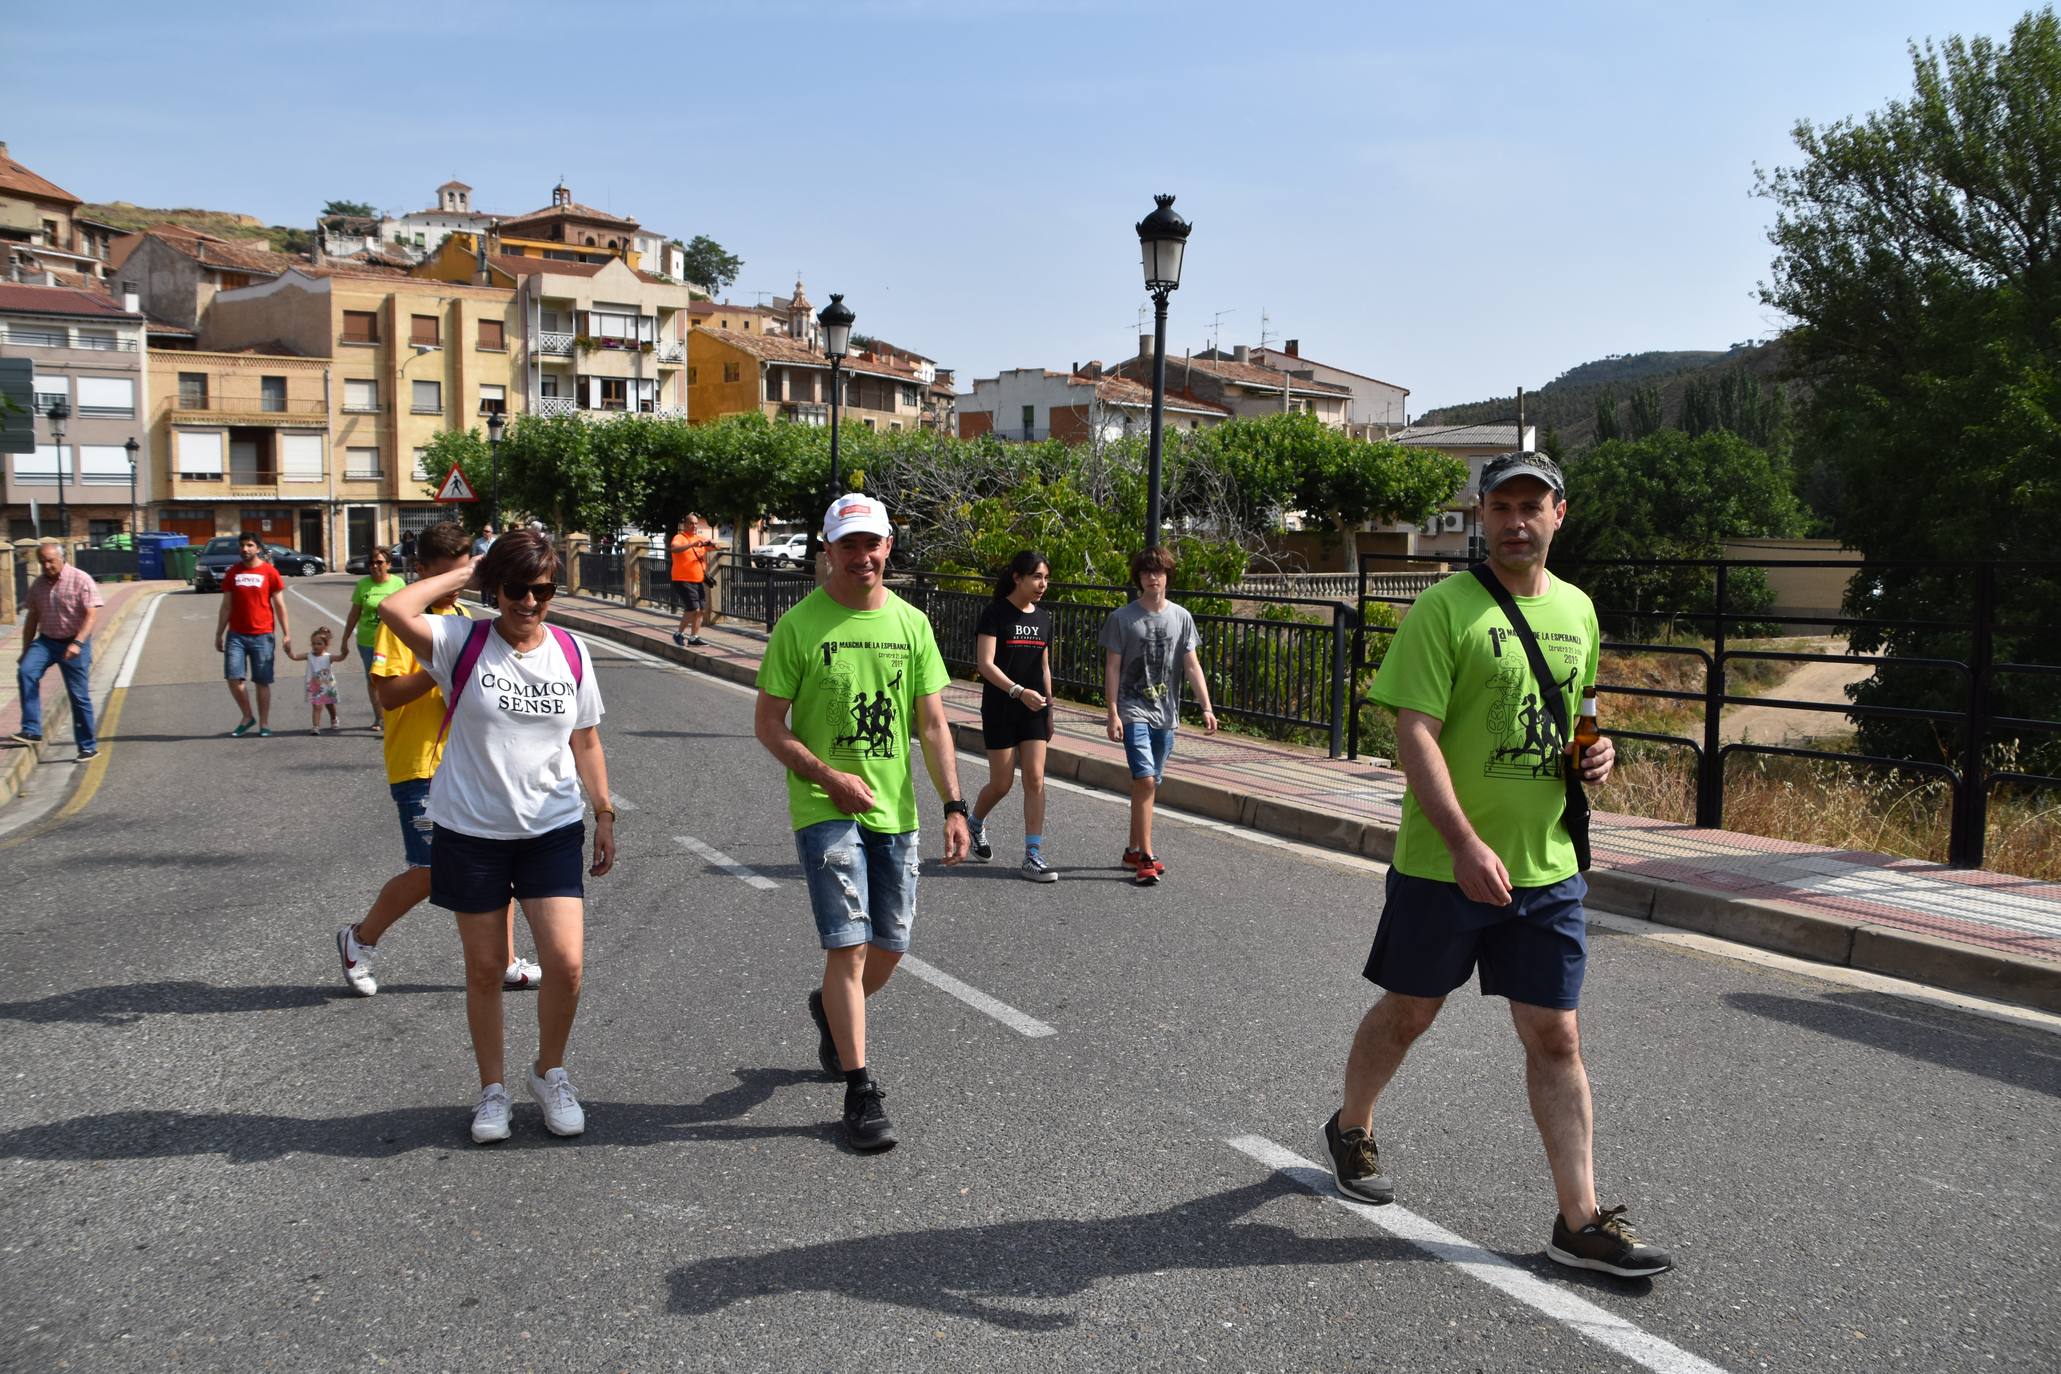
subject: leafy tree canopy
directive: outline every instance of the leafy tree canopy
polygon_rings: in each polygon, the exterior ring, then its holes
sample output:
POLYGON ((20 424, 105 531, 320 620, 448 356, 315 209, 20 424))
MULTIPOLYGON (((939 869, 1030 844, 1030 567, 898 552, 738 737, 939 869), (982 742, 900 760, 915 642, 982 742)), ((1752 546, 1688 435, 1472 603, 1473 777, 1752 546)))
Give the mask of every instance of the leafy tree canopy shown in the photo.
POLYGON ((719 243, 705 235, 696 235, 686 246, 685 276, 687 280, 704 286, 713 293, 723 290, 735 281, 744 264, 738 255, 727 252, 719 243))
POLYGON ((375 217, 378 212, 369 202, 346 200, 328 200, 320 213, 324 218, 340 216, 366 218, 375 217))

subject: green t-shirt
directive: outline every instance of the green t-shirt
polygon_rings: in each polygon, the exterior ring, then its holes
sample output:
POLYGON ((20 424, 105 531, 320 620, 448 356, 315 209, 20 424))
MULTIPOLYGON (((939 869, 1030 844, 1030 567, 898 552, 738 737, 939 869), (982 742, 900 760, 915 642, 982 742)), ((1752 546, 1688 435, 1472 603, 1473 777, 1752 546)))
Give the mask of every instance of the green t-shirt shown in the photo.
MULTIPOLYGON (((1415 710, 1442 720, 1439 743, 1459 804, 1479 837, 1501 858, 1515 887, 1556 884, 1578 872, 1575 852, 1562 824, 1564 740, 1550 713, 1542 707, 1526 652, 1488 591, 1470 574, 1451 575, 1419 596, 1404 618, 1373 682, 1372 699, 1393 708, 1415 710)), ((1596 681, 1600 634, 1594 607, 1586 593, 1553 576, 1544 596, 1515 598, 1563 692, 1570 721, 1579 710, 1580 695, 1596 681)), ((1405 796, 1393 866, 1407 876, 1454 882, 1451 854, 1409 789, 1405 796)))
POLYGON ((360 613, 355 632, 356 643, 366 647, 375 647, 381 625, 377 615, 377 607, 387 597, 407 585, 402 577, 390 573, 385 580, 375 582, 370 576, 360 578, 352 592, 351 603, 360 613))
MULTIPOLYGON (((910 731, 917 699, 941 692, 950 678, 928 621, 919 611, 890 592, 881 609, 850 611, 819 588, 790 609, 773 628, 756 684, 769 695, 791 701, 790 727, 811 753, 834 768, 861 776, 873 793, 875 808, 854 818, 867 830, 897 835, 918 829, 918 815, 912 781, 910 731)), ((796 830, 824 821, 853 818, 836 808, 823 788, 791 772, 788 783, 791 820, 796 830)))

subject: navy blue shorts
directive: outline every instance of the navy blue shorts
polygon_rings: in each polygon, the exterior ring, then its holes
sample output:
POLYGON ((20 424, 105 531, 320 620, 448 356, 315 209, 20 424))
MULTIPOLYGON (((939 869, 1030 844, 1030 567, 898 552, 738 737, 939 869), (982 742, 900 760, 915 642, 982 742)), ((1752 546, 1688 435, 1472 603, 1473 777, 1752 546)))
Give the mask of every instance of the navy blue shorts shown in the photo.
POLYGON ((545 834, 513 840, 479 838, 435 826, 430 847, 431 903, 458 913, 499 912, 511 899, 584 896, 584 821, 578 821, 545 834))
POLYGON ((1577 1008, 1586 965, 1585 881, 1579 874, 1547 887, 1513 888, 1511 906, 1496 908, 1467 898, 1457 884, 1407 876, 1391 868, 1387 880, 1385 905, 1363 975, 1384 989, 1409 996, 1441 998, 1464 984, 1478 965, 1481 994, 1546 1008, 1568 1010, 1577 1008))

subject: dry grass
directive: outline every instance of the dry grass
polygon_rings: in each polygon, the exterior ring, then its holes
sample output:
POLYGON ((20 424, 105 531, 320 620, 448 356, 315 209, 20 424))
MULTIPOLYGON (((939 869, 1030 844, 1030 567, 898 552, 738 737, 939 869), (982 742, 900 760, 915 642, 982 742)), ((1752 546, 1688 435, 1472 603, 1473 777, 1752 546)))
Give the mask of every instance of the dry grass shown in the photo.
MULTIPOLYGON (((1722 827, 1728 831, 1815 845, 1945 862, 1952 809, 1952 793, 1944 781, 1866 765, 1760 756, 1734 758, 1727 770, 1722 827)), ((1984 867, 1990 871, 2061 882, 2061 797, 2000 788, 1991 799, 1984 867)), ((1695 822, 1695 766, 1686 751, 1660 751, 1644 747, 1620 750, 1620 766, 1609 783, 1591 793, 1598 809, 1688 824, 1695 822)))

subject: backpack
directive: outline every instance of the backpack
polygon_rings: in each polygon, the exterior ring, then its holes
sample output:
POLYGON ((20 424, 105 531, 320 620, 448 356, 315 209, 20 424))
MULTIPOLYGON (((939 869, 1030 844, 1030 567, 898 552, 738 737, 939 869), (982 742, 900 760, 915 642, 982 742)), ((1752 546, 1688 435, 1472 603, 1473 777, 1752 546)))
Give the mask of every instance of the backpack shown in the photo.
MULTIPOLYGON (((490 632, 493 623, 489 618, 472 621, 453 669, 451 690, 436 742, 441 744, 447 732, 465 685, 484 648, 486 634, 490 632)), ((546 628, 556 640, 570 667, 576 693, 583 682, 585 665, 583 652, 575 638, 562 627, 547 624, 546 628)))

